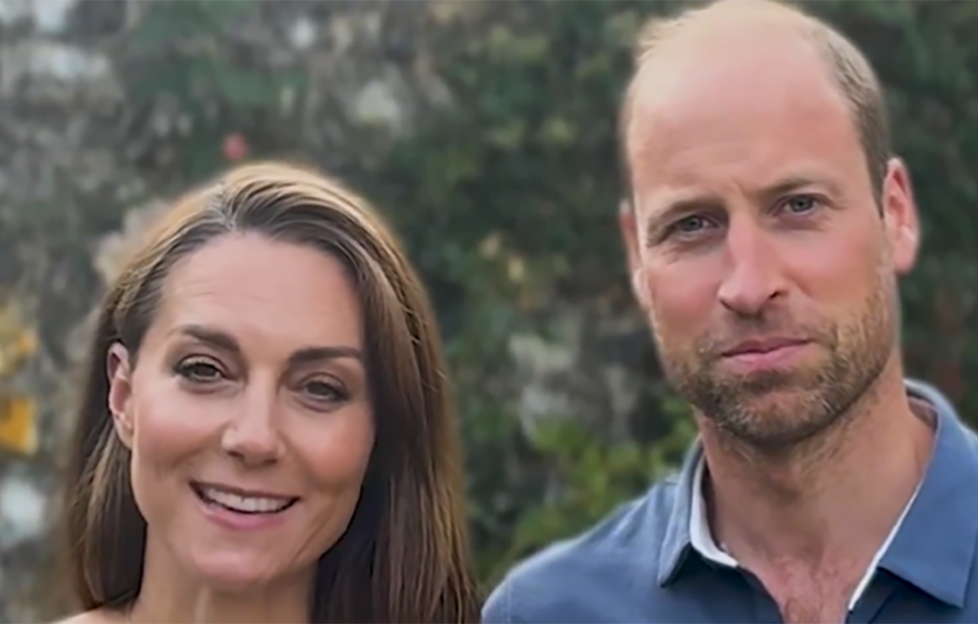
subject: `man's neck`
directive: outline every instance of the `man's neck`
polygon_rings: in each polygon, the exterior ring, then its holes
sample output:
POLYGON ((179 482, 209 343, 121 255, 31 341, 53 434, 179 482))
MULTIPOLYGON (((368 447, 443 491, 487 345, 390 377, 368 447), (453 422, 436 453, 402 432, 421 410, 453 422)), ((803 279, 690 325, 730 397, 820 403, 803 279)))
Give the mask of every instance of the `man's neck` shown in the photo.
POLYGON ((703 427, 703 444, 709 475, 704 482, 714 536, 742 563, 780 561, 816 568, 839 565, 840 557, 855 567, 867 567, 916 490, 929 459, 934 435, 926 421, 914 414, 903 388, 902 374, 895 365, 878 380, 875 389, 856 404, 843 425, 810 442, 806 448, 773 459, 719 438, 716 431, 703 427))

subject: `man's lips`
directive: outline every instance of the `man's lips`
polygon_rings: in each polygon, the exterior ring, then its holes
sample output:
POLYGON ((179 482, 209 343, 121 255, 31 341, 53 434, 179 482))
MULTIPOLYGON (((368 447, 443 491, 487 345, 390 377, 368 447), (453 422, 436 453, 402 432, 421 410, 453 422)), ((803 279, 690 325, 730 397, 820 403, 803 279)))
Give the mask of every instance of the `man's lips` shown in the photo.
POLYGON ((776 337, 762 339, 755 339, 744 341, 727 350, 721 352, 721 356, 727 358, 732 358, 742 356, 761 355, 771 353, 782 349, 801 346, 811 341, 797 338, 776 337))

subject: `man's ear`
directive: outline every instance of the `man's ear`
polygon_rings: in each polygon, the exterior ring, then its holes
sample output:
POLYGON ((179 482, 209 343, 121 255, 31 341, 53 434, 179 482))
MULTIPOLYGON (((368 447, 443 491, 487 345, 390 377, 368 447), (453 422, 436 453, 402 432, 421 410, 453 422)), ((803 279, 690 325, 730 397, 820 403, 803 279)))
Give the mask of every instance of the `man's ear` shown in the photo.
POLYGON ((647 309, 648 300, 646 284, 643 275, 638 232, 637 216, 632 202, 628 200, 622 200, 619 206, 619 227, 622 240, 625 251, 632 290, 639 304, 643 309, 647 309))
POLYGON ((902 161, 893 157, 889 162, 886 177, 884 181, 881 199, 883 216, 895 269, 898 275, 904 275, 911 271, 916 262, 920 244, 920 223, 908 169, 902 161))
POLYGON ((115 429, 120 439, 127 448, 131 448, 134 429, 132 402, 132 372, 130 364, 130 355, 127 349, 119 343, 115 343, 109 348, 106 364, 109 383, 108 402, 108 407, 112 415, 115 429))

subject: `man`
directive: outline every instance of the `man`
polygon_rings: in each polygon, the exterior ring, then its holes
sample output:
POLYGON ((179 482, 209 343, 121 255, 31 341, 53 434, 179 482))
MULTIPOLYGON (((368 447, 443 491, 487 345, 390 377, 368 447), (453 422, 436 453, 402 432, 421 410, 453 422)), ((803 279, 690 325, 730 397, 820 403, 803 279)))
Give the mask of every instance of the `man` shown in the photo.
POLYGON ((920 231, 907 168, 890 154, 883 98, 877 80, 863 55, 837 32, 797 10, 770 2, 748 0, 713 4, 646 29, 622 118, 622 143, 633 196, 620 221, 637 298, 649 319, 666 376, 693 408, 700 435, 678 478, 655 485, 644 497, 625 505, 585 534, 553 546, 517 566, 487 600, 483 622, 978 622, 978 573, 974 573, 978 538, 978 442, 935 388, 904 379, 900 355, 897 277, 913 268, 920 231))

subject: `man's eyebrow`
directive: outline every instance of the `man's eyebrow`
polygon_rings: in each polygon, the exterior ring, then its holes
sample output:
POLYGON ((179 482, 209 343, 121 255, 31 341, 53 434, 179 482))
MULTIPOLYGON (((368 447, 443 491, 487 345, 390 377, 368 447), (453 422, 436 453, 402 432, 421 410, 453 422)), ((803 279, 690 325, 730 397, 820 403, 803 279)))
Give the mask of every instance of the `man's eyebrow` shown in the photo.
MULTIPOLYGON (((299 349, 290 356, 289 360, 291 365, 298 365, 345 358, 353 359, 363 362, 364 358, 361 350, 356 347, 343 345, 335 346, 312 346, 299 349)), ((238 355, 242 355, 242 350, 237 340, 231 335, 223 331, 197 324, 189 324, 180 326, 171 332, 183 334, 223 351, 238 355)))
POLYGON ((838 185, 832 181, 823 177, 800 175, 793 175, 778 180, 766 188, 762 192, 763 195, 769 197, 783 196, 807 187, 822 187, 834 193, 838 191, 838 185))

